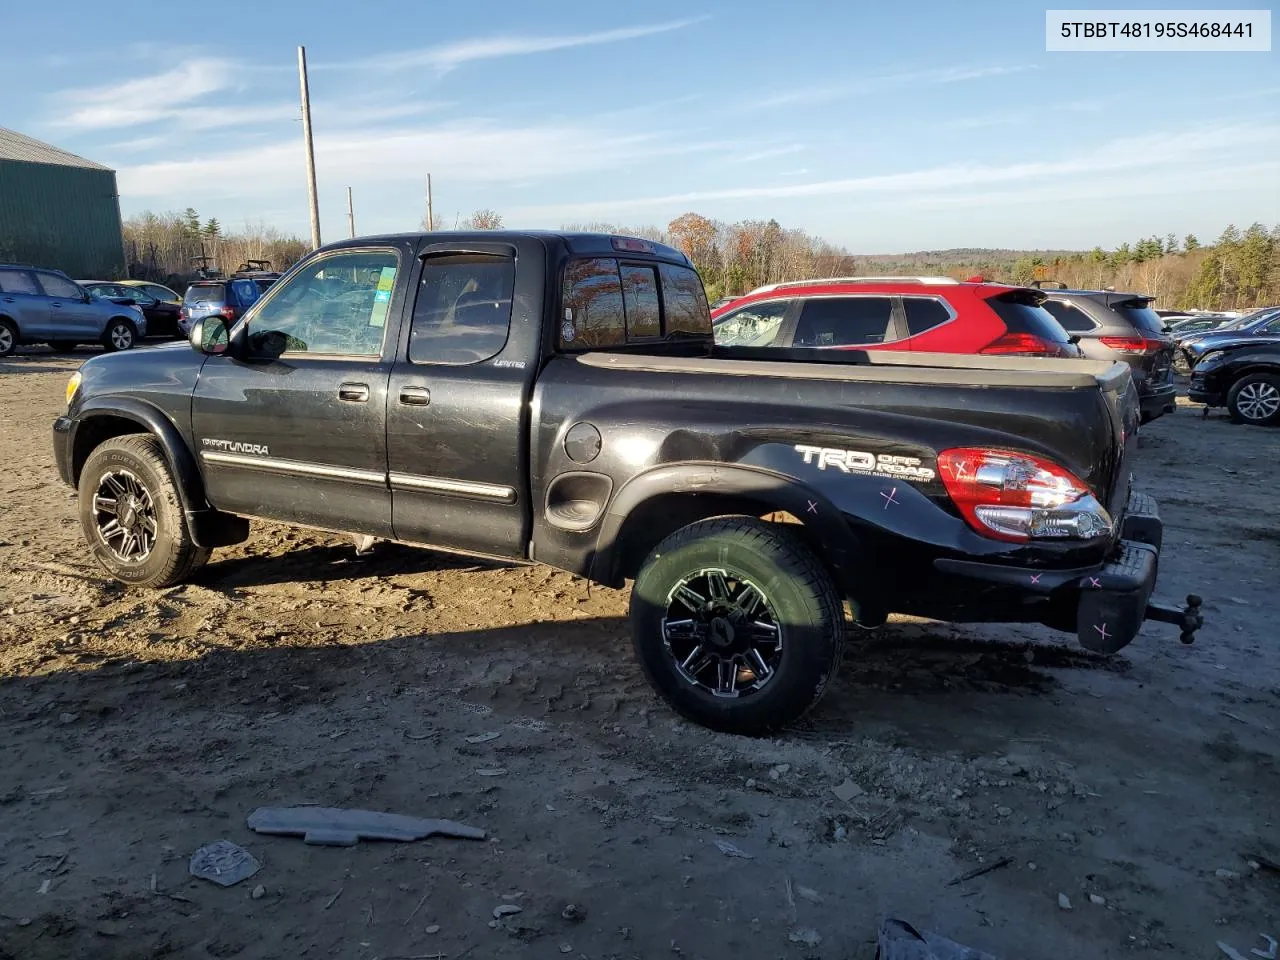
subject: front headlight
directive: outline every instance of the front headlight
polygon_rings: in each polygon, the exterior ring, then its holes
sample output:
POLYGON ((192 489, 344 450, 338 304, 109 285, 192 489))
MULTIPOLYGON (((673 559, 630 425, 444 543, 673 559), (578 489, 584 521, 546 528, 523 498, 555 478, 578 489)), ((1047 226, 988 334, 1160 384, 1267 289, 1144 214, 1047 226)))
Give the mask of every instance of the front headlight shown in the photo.
POLYGON ((1209 366, 1216 365, 1225 355, 1225 351, 1221 350, 1213 350, 1206 353, 1194 362, 1194 369, 1202 369, 1209 366))
POLYGON ((82 374, 78 371, 72 375, 67 384, 65 394, 66 405, 69 406, 79 387, 82 379, 82 374))

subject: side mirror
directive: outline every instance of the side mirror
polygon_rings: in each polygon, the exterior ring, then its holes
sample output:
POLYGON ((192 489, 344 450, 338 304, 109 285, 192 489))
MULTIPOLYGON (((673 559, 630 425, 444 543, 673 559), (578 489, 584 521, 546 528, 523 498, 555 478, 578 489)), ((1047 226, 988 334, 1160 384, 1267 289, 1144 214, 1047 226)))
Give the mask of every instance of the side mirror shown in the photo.
POLYGON ((190 330, 189 341, 193 349, 200 353, 207 355, 220 355, 227 352, 229 345, 229 334, 224 320, 216 316, 209 316, 195 321, 190 330))

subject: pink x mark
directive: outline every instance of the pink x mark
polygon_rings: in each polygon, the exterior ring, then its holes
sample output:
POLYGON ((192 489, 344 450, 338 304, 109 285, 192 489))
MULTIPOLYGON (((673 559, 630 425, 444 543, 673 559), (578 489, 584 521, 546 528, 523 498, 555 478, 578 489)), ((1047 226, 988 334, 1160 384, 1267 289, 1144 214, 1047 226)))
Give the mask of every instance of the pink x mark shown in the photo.
POLYGON ((1110 636, 1107 631, 1105 622, 1101 626, 1095 625, 1093 629, 1099 633, 1102 640, 1107 640, 1110 636))
POLYGON ((1100 588, 1101 584, 1099 579, 1095 577, 1090 577, 1090 585, 1096 588, 1100 588))
POLYGON ((897 488, 893 487, 888 493, 881 491, 880 495, 885 498, 885 502, 884 506, 886 510, 890 504, 899 505, 900 502, 896 500, 896 494, 897 488))
POLYGON ((1042 574, 1031 575, 1031 584, 1039 584, 1042 574))
POLYGON ((808 512, 816 514, 817 512, 817 501, 808 500, 808 512))

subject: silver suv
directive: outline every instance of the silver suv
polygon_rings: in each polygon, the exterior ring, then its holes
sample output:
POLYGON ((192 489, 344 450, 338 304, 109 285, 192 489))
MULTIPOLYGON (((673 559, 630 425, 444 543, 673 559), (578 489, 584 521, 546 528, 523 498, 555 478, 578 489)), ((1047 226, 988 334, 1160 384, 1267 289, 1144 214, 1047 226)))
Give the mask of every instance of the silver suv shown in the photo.
POLYGON ((60 271, 0 263, 0 357, 7 356, 20 344, 47 343, 57 351, 69 351, 83 343, 99 343, 108 351, 126 350, 133 347, 147 332, 146 319, 136 306, 123 305, 94 296, 60 271))

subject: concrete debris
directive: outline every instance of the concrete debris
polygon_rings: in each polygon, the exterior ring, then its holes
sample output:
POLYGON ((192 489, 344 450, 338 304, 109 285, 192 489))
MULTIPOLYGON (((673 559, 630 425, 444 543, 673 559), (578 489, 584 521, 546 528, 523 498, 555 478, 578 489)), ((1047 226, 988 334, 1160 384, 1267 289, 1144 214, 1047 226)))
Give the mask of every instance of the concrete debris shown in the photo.
POLYGON ((505 776, 508 772, 506 768, 482 768, 475 771, 478 776, 485 777, 498 777, 505 776))
POLYGON ((64 712, 59 714, 59 723, 63 725, 68 725, 74 723, 78 718, 80 714, 73 712, 64 712))
POLYGON ((822 941, 822 937, 817 931, 811 928, 800 928, 791 932, 789 936, 790 942, 801 944, 808 947, 817 947, 822 941))
POLYGON ((1067 895, 1063 893, 1058 893, 1058 906, 1063 910, 1073 910, 1072 904, 1067 895))
POLYGON ((247 820, 249 828, 259 833, 271 835, 302 835, 305 843, 335 846, 352 846, 362 839, 377 839, 393 841, 414 841, 437 835, 463 839, 484 840, 487 833, 482 829, 447 820, 418 818, 404 815, 352 809, 315 807, 265 808, 254 810, 247 820))
POLYGON ((744 851, 731 842, 717 838, 714 843, 721 853, 730 858, 735 858, 752 859, 753 855, 744 851))
POLYGON ((189 863, 189 872, 191 876, 209 881, 224 887, 229 887, 254 875, 262 865, 245 849, 227 840, 219 840, 202 847, 193 853, 189 863))
POLYGON ((775 766, 769 771, 769 779, 776 781, 789 772, 791 768, 790 764, 783 763, 775 766))
POLYGON ((466 742, 470 744, 483 744, 497 739, 501 736, 501 732, 497 731, 493 731, 465 737, 466 742))
POLYGON ((823 898, 817 891, 807 887, 796 885, 794 889, 795 894, 803 899, 813 903, 823 903, 823 898))
POLYGON ((512 916, 521 913, 523 908, 517 905, 511 904, 503 904, 494 908, 492 915, 496 921, 508 916, 512 916))
POLYGON ((586 918, 586 909, 571 903, 565 906, 561 913, 561 917, 565 920, 572 923, 582 923, 586 918))
POLYGON ((880 925, 877 960, 996 960, 993 956, 932 933, 921 933, 903 920, 887 919, 880 925))
POLYGON ((846 779, 843 783, 833 788, 833 792, 837 799, 844 803, 848 803, 857 798, 865 795, 865 791, 856 783, 850 779, 846 779))
POLYGON ((252 889, 251 898, 256 900, 261 899, 265 896, 266 891, 263 885, 259 884, 252 889))
POLYGON ((425 933, 429 935, 433 935, 439 933, 441 926, 438 924, 431 924, 425 928, 425 933))
POLYGON ((1106 899, 1100 895, 1094 894, 1090 894, 1089 899, 1093 905, 1101 907, 1106 905, 1106 899))
POLYGON ((1226 869, 1217 869, 1215 872, 1215 876, 1220 879, 1231 881, 1239 879, 1240 874, 1234 871, 1226 869))

